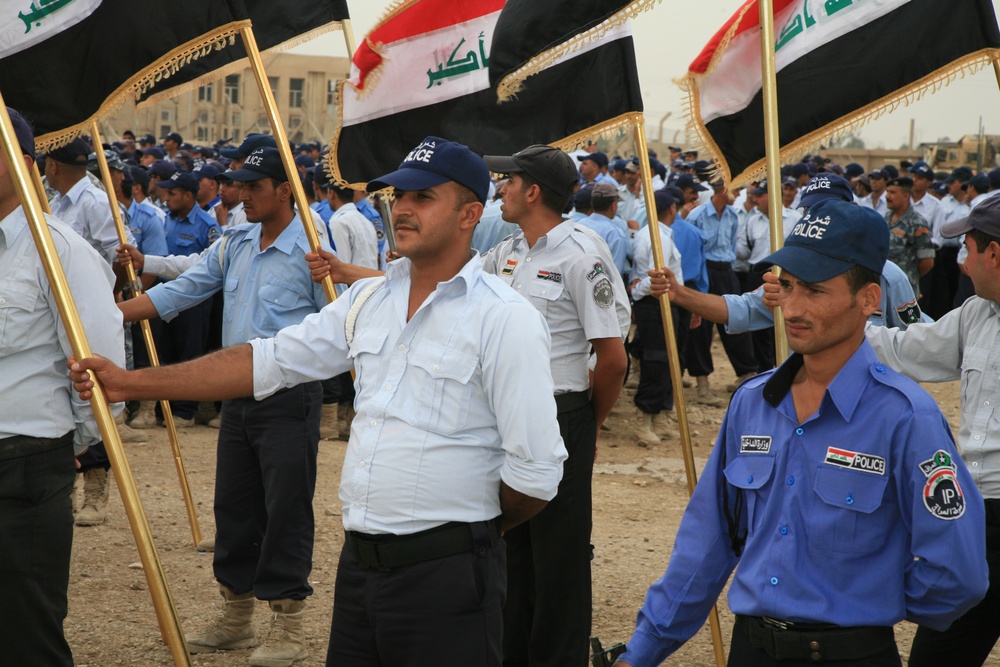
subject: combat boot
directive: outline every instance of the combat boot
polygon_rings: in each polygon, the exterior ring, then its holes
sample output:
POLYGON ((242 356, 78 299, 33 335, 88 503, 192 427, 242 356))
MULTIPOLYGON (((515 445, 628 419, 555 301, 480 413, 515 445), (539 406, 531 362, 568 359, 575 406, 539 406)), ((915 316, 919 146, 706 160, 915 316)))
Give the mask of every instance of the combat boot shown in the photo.
POLYGON ((258 646, 258 638, 252 623, 255 600, 253 591, 240 594, 236 594, 226 587, 220 584, 220 592, 224 600, 224 607, 214 623, 199 635, 186 635, 185 639, 192 654, 217 652, 215 651, 252 648, 258 646))
POLYGON ((120 439, 122 443, 138 443, 147 442, 149 438, 148 435, 130 427, 126 423, 124 409, 115 420, 120 439))
POLYGON ((636 438, 640 447, 647 447, 660 444, 660 439, 653 429, 653 415, 648 413, 640 413, 640 420, 635 433, 636 438))
POLYGON ((331 440, 338 439, 339 432, 338 405, 337 403, 322 404, 320 428, 320 440, 331 440))
POLYGON ((155 401, 142 401, 138 410, 135 415, 128 423, 134 429, 152 429, 158 427, 155 412, 155 401))
POLYGON ((709 386, 709 380, 708 376, 696 376, 697 386, 696 392, 698 403, 712 407, 723 407, 724 402, 713 394, 709 386))
POLYGON ((670 413, 666 411, 662 411, 653 416, 652 421, 652 431, 662 438, 667 437, 672 437, 677 431, 677 425, 670 417, 670 413))
POLYGON ((84 498, 75 520, 76 526, 91 526, 103 524, 106 520, 107 506, 109 495, 109 481, 111 477, 110 472, 102 468, 93 468, 83 472, 84 482, 84 498))
POLYGON ((354 417, 356 413, 354 407, 353 402, 339 403, 338 422, 338 439, 344 441, 348 441, 350 437, 351 426, 354 417))
POLYGON ((294 663, 307 657, 308 653, 304 640, 303 619, 305 600, 280 599, 269 601, 269 605, 274 614, 270 631, 264 644, 255 650, 248 661, 252 667, 291 667, 294 663))

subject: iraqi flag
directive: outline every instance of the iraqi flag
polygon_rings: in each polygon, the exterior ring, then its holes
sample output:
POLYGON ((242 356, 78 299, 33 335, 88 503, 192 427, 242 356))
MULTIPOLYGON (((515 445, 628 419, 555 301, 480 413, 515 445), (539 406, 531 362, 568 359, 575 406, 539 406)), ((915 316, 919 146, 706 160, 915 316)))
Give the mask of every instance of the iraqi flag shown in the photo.
POLYGON ((66 143, 88 130, 92 122, 134 99, 161 78, 168 76, 198 57, 229 44, 248 22, 226 2, 199 0, 170 0, 166 2, 137 2, 133 0, 7 0, 8 18, 0 23, 0 91, 7 105, 17 109, 36 126, 36 146, 41 152, 66 143))
MULTIPOLYGON (((347 0, 242 0, 242 13, 251 20, 255 39, 260 53, 275 53, 283 51, 310 40, 322 34, 341 27, 341 21, 349 18, 347 0)), ((170 78, 161 80, 139 98, 139 107, 175 97, 186 91, 250 67, 242 40, 238 39, 224 49, 215 50, 192 62, 170 78)))
POLYGON ((630 121, 642 107, 630 27, 626 21, 610 28, 599 38, 558 58, 529 79, 514 101, 500 105, 488 79, 492 52, 500 47, 493 38, 504 4, 503 0, 410 0, 395 6, 364 40, 353 57, 350 80, 339 82, 339 126, 332 140, 328 166, 336 180, 358 186, 395 169, 403 157, 426 136, 433 135, 464 143, 479 154, 510 154, 532 144, 570 145, 630 121))
MULTIPOLYGON (((959 74, 984 68, 1000 55, 1000 33, 991 0, 774 0, 779 137, 782 161, 791 161, 891 110, 942 87, 959 74)), ((740 186, 765 171, 764 125, 762 97, 759 14, 756 0, 748 0, 715 35, 691 66, 682 84, 689 93, 691 129, 706 151, 713 154, 722 177, 740 186)))

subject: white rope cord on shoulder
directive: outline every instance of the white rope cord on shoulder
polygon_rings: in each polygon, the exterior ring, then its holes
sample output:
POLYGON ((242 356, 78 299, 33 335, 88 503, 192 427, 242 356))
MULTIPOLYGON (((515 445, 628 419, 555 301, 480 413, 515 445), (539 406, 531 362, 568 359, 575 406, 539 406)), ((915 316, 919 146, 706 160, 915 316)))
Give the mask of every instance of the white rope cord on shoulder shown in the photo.
POLYGON ((369 298, 385 283, 385 277, 383 276, 371 282, 362 292, 361 292, 352 304, 345 322, 345 333, 348 346, 353 344, 355 326, 357 318, 361 309, 369 298))

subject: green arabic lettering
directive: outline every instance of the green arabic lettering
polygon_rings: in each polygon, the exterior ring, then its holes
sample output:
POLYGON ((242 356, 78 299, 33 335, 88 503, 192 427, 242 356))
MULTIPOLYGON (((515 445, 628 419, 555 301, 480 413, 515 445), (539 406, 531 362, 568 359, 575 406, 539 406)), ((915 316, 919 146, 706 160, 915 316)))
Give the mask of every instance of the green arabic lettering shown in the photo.
POLYGON ((775 46, 776 51, 780 50, 781 48, 795 37, 804 31, 802 17, 796 13, 786 23, 779 34, 779 38, 775 46))
POLYGON ((41 19, 57 11, 72 2, 74 0, 39 0, 38 6, 33 2, 29 8, 29 13, 19 12, 18 17, 24 22, 26 27, 25 34, 29 33, 33 22, 37 28, 41 26, 41 19))
POLYGON ((803 16, 805 20, 805 28, 807 29, 816 24, 816 20, 809 13, 809 0, 803 0, 803 16))
POLYGON ((455 57, 460 47, 467 41, 463 38, 452 52, 445 64, 447 68, 439 63, 436 72, 430 69, 427 72, 429 80, 428 89, 435 85, 441 85, 441 80, 480 69, 480 65, 479 60, 475 51, 468 51, 464 59, 456 60, 455 57))
POLYGON ((481 32, 478 37, 479 37, 479 44, 480 60, 482 68, 488 68, 489 60, 485 52, 484 47, 484 32, 481 32))
POLYGON ((827 16, 831 16, 837 12, 848 7, 852 4, 852 0, 825 0, 824 6, 827 16))

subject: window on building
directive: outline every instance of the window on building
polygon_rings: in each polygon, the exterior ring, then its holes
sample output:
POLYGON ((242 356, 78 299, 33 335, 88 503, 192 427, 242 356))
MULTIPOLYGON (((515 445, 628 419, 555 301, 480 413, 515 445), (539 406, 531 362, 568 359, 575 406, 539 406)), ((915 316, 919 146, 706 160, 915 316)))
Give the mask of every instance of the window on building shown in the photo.
POLYGON ((196 131, 197 140, 200 142, 208 141, 208 131, 206 127, 199 126, 196 131))
POLYGON ((335 79, 327 79, 327 87, 326 104, 329 106, 333 106, 335 103, 336 95, 336 91, 337 87, 335 79))
POLYGON ((198 102, 207 102, 211 103, 213 100, 213 93, 214 83, 208 83, 198 88, 198 102))
POLYGON ((167 136, 172 131, 172 127, 169 125, 161 125, 161 128, 159 134, 162 138, 162 136, 167 136))
POLYGON ((269 76, 268 79, 272 94, 276 102, 278 98, 279 86, 279 81, 278 77, 273 77, 269 76))
POLYGON ((239 104, 240 79, 240 75, 230 75, 225 77, 225 94, 226 98, 230 104, 239 104))
POLYGON ((166 109, 162 109, 164 110, 161 110, 161 121, 169 121, 171 118, 171 114, 170 110, 166 109))
POLYGON ((233 112, 231 118, 231 123, 233 126, 233 132, 238 133, 242 123, 241 117, 241 113, 237 112, 233 112))
POLYGON ((291 78, 289 84, 289 106, 292 108, 301 108, 303 105, 304 90, 305 80, 301 78, 291 78))

